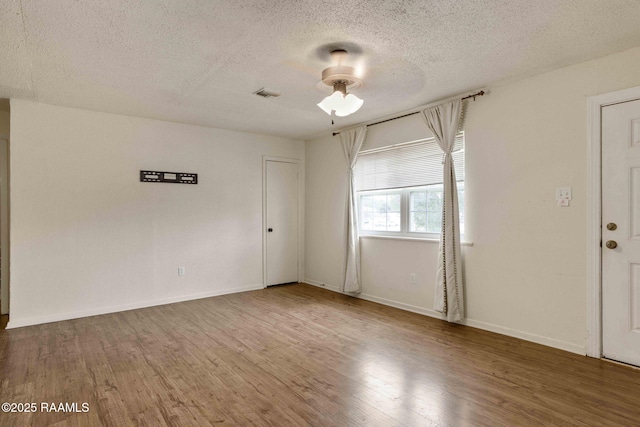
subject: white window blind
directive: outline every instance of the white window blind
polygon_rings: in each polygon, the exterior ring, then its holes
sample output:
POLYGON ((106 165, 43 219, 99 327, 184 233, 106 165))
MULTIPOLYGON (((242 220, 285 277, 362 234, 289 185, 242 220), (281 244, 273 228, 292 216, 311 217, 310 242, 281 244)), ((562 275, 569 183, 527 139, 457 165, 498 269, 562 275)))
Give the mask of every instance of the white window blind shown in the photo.
MULTIPOLYGON (((373 150, 359 152, 356 168, 356 185, 357 191, 379 190, 438 184, 443 183, 443 153, 434 138, 373 150)), ((456 180, 464 181, 464 131, 457 134, 452 155, 456 174, 456 180)))

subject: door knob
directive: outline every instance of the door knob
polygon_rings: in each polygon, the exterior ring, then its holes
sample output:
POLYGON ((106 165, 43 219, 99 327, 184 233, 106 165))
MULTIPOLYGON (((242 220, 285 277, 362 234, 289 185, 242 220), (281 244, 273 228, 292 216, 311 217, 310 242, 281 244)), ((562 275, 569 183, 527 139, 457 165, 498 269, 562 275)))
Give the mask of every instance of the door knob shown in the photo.
POLYGON ((268 231, 269 232, 273 232, 273 228, 268 228, 267 232, 268 231))
POLYGON ((615 249, 617 246, 617 242, 612 240, 610 240, 606 242, 606 247, 610 249, 615 249))
POLYGON ((606 227, 608 230, 613 231, 617 229, 617 225, 614 223, 608 223, 606 227))

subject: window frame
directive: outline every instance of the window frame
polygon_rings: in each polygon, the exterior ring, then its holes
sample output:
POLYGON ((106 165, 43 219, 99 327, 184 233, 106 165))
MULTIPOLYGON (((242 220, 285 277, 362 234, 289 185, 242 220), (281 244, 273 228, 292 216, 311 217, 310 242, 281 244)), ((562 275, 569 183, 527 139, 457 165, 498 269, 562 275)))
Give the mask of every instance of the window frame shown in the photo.
MULTIPOLYGON (((438 184, 378 190, 366 190, 356 192, 358 204, 358 230, 359 236, 380 236, 404 238, 431 240, 438 240, 441 233, 418 232, 409 230, 411 210, 410 209, 410 193, 416 191, 425 190, 431 187, 439 186, 442 187, 442 183, 438 184), (400 231, 362 230, 361 226, 362 222, 362 197, 369 195, 381 195, 384 194, 401 194, 400 207, 400 214, 401 224, 400 231)), ((462 189, 464 190, 464 180, 459 180, 457 184, 462 184, 462 189)), ((464 222, 464 209, 463 211, 462 221, 464 222)), ((466 191, 463 191, 463 198, 465 197, 466 191)), ((461 233, 461 239, 465 235, 461 233)), ((465 204, 463 199, 461 204, 465 204)))

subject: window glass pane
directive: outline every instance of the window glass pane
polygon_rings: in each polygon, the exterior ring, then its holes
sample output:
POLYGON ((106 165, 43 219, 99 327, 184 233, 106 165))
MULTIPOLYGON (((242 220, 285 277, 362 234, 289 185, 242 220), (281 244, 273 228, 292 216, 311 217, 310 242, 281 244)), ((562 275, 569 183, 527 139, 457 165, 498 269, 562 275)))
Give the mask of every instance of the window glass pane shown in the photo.
POLYGON ((378 231, 386 231, 386 213, 376 213, 372 215, 374 215, 373 222, 373 230, 378 231))
POLYGON ((428 194, 428 198, 427 209, 430 211, 437 211, 442 209, 442 190, 438 188, 438 191, 429 191, 428 194))
POLYGON ((376 195, 374 196, 373 197, 373 201, 374 211, 377 213, 386 213, 387 209, 387 196, 385 195, 376 195))
POLYGON ((434 186, 429 189, 427 207, 428 211, 427 216, 427 233, 441 233, 442 208, 443 190, 442 186, 434 186))
POLYGON ((410 212, 410 231, 415 232, 427 232, 426 225, 426 212, 410 212))
POLYGON ((410 211, 425 211, 426 207, 427 193, 424 191, 412 191, 410 196, 410 204, 411 206, 410 211))
POLYGON ((369 231, 373 230, 373 225, 374 217, 372 213, 363 213, 362 216, 362 220, 360 225, 360 229, 363 230, 369 231))
POLYGON ((400 212, 396 212, 398 213, 388 213, 387 216, 387 231, 401 231, 401 219, 400 212))
POLYGON ((361 197, 361 208, 362 212, 373 212, 373 198, 374 197, 365 195, 361 197))
POLYGON ((400 208, 401 196, 400 194, 394 194, 392 195, 388 195, 387 198, 387 211, 390 212, 400 212, 400 208))
POLYGON ((442 214, 441 211, 429 211, 427 215, 427 232, 432 233, 440 233, 441 231, 442 214))

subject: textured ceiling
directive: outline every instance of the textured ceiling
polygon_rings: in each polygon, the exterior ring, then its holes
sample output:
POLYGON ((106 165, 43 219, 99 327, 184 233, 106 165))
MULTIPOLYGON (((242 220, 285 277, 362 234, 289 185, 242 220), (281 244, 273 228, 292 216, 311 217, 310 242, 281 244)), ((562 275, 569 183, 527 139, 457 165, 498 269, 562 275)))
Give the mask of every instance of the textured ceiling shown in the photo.
POLYGON ((91 1, 1 0, 0 5, 0 98, 17 98, 52 104, 267 134, 301 138, 390 114, 446 97, 499 82, 520 78, 640 45, 640 0, 523 0, 321 1, 295 0, 242 1, 186 0, 111 0, 91 1), (319 83, 321 71, 331 64, 326 51, 343 45, 356 54, 349 56, 355 66, 364 67, 364 85, 353 92, 366 101, 361 110, 349 117, 336 119, 336 124, 315 105, 330 91, 319 83), (283 93, 279 98, 262 99, 251 93, 263 87, 283 93))

